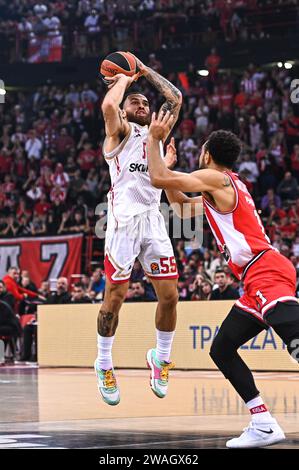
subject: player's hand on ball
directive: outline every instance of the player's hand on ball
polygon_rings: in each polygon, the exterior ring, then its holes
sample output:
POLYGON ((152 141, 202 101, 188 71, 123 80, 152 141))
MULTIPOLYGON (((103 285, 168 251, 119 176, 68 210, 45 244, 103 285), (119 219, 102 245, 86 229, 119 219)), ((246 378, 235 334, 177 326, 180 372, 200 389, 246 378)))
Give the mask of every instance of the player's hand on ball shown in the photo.
POLYGON ((138 79, 138 73, 137 73, 132 76, 127 76, 123 74, 116 74, 115 76, 111 77, 105 77, 105 82, 108 86, 108 89, 110 89, 120 80, 126 83, 126 89, 135 81, 138 79))
POLYGON ((152 115, 151 123, 149 129, 149 135, 158 140, 165 140, 169 133, 173 123, 174 116, 168 111, 166 113, 160 112, 158 116, 154 112, 152 115))
POLYGON ((127 54, 129 54, 135 58, 137 66, 137 69, 138 77, 144 75, 146 72, 146 67, 140 59, 132 53, 128 51, 127 50, 127 54))
POLYGON ((166 152, 164 160, 165 164, 168 167, 166 168, 172 169, 176 163, 177 161, 177 154, 175 144, 175 139, 172 137, 169 144, 168 144, 166 148, 166 152))

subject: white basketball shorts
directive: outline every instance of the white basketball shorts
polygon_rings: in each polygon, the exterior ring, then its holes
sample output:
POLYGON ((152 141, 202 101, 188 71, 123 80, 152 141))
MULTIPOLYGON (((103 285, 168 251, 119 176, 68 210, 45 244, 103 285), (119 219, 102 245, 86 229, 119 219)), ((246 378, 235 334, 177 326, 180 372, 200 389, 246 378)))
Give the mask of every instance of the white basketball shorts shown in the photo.
POLYGON ((108 220, 105 243, 105 258, 104 263, 106 277, 113 283, 123 283, 129 281, 136 257, 140 262, 146 275, 151 278, 158 279, 174 279, 178 278, 177 267, 172 245, 168 236, 162 214, 156 210, 151 210, 134 216, 126 226, 117 227, 113 216, 108 217, 108 220))

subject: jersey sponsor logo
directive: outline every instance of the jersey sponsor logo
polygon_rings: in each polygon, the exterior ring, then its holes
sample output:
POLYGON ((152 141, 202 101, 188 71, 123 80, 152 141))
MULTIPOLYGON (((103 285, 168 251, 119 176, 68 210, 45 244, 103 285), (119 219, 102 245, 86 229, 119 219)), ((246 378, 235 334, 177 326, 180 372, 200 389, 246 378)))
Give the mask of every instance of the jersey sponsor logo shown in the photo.
POLYGON ((152 274, 160 274, 160 269, 158 263, 153 262, 150 266, 152 274))
POLYGON ((135 163, 131 163, 129 167, 129 171, 132 172, 139 172, 144 173, 148 172, 148 166, 143 164, 135 163))

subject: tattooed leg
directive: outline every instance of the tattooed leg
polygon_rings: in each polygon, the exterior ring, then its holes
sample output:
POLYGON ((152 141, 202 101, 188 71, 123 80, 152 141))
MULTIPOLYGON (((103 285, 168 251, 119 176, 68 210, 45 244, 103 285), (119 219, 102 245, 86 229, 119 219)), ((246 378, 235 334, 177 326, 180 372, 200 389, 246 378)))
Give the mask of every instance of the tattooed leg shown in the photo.
POLYGON ((98 332, 101 336, 105 337, 114 336, 116 330, 118 325, 118 314, 119 313, 115 314, 111 312, 107 312, 105 309, 101 308, 98 318, 98 332))
POLYGON ((100 309, 98 317, 98 333, 102 336, 109 337, 114 335, 118 325, 119 316, 119 312, 127 293, 129 282, 122 284, 111 284, 108 279, 106 282, 104 301, 100 309))

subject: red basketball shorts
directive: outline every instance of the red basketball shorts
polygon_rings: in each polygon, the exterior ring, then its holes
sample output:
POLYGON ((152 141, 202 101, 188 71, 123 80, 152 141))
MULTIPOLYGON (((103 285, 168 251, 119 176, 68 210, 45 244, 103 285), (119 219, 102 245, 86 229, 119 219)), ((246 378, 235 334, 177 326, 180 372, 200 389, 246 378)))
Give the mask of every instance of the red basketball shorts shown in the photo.
POLYGON ((296 271, 292 263, 285 257, 275 250, 270 249, 261 256, 247 271, 244 282, 244 293, 240 299, 236 302, 236 306, 252 314, 262 321, 265 314, 269 309, 273 308, 278 301, 281 302, 293 300, 297 301, 295 296, 296 286, 296 271))

